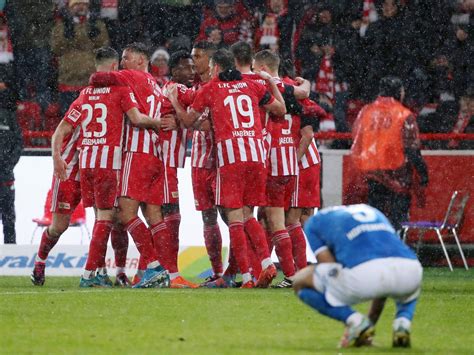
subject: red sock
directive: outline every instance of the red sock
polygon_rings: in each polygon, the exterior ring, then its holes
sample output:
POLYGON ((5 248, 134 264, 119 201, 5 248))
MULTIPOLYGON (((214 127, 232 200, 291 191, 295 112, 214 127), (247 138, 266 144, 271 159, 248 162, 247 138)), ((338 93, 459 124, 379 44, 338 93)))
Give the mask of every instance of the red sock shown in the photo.
POLYGON ((288 232, 291 239, 293 256, 297 269, 300 270, 307 266, 306 249, 306 242, 304 233, 300 223, 296 223, 288 226, 287 227, 288 232))
POLYGON ((59 239, 59 235, 58 237, 50 237, 47 227, 43 232, 38 252, 37 254, 40 259, 45 260, 47 259, 49 254, 51 250, 57 243, 59 239))
POLYGON ((139 260, 137 270, 145 270, 147 269, 147 265, 144 260, 145 259, 141 256, 140 255, 139 260))
MULTIPOLYGON (((170 245, 170 260, 172 263, 173 267, 178 273, 178 264, 179 242, 179 229, 181 218, 180 212, 173 214, 165 217, 165 221, 168 229, 170 245)), ((169 272, 174 272, 173 270, 169 272)))
POLYGON ((256 254, 260 261, 270 257, 270 255, 267 244, 266 239, 265 233, 263 228, 254 217, 252 217, 245 221, 244 225, 246 233, 254 249, 256 254))
POLYGON ((273 232, 273 243, 275 246, 275 250, 280 262, 280 266, 283 272, 286 277, 290 277, 295 274, 295 270, 293 257, 292 252, 292 246, 290 238, 286 229, 273 232))
POLYGON ((214 274, 222 274, 223 270, 222 257, 222 240, 219 226, 220 225, 216 224, 212 226, 204 226, 204 239, 206 248, 212 268, 214 274))
POLYGON ((173 245, 172 239, 167 226, 166 222, 162 221, 150 227, 151 233, 153 237, 153 242, 156 252, 158 256, 158 259, 165 269, 167 269, 169 273, 174 273, 178 272, 178 267, 173 255, 174 254, 173 245))
POLYGON ((258 257, 248 238, 247 239, 247 249, 249 261, 252 269, 252 274, 257 280, 262 270, 261 262, 258 257))
POLYGON ((126 231, 120 228, 113 226, 111 233, 111 243, 114 250, 116 267, 124 268, 126 266, 128 246, 128 235, 126 231))
POLYGON ((224 273, 224 276, 232 276, 237 274, 239 269, 233 250, 232 245, 231 243, 229 250, 228 266, 227 267, 224 273))
POLYGON ((157 261, 158 259, 153 245, 152 236, 149 230, 143 222, 139 217, 135 217, 126 224, 125 228, 132 237, 140 254, 143 258, 146 265, 154 261, 157 261))
POLYGON ((247 249, 246 237, 244 231, 244 227, 242 222, 234 222, 229 224, 230 243, 238 265, 241 273, 244 274, 249 272, 249 262, 248 258, 247 249))
POLYGON ((112 222, 108 221, 96 220, 93 230, 92 237, 89 248, 89 253, 86 264, 85 269, 89 271, 94 271, 100 266, 98 265, 104 264, 105 255, 107 250, 107 244, 110 232, 112 228, 112 222))

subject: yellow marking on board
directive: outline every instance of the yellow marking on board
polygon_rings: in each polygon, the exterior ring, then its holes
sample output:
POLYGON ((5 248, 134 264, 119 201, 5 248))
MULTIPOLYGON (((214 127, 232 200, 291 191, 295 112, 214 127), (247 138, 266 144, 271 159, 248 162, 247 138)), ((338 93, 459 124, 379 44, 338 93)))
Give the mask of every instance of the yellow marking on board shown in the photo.
POLYGON ((179 270, 183 270, 190 265, 202 257, 207 256, 207 252, 205 247, 197 246, 193 247, 189 247, 187 248, 179 254, 178 262, 178 266, 179 270))

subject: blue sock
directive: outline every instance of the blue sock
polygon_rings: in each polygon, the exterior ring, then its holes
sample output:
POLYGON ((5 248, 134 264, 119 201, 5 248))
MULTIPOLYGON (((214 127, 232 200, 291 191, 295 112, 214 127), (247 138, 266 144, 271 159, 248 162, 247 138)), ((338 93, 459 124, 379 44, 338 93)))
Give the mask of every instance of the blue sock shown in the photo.
POLYGON ((325 299, 324 294, 310 288, 304 288, 298 292, 298 297, 305 303, 322 314, 345 323, 348 317, 356 312, 348 306, 336 307, 331 306, 325 299))
POLYGON ((413 319, 415 310, 417 302, 417 299, 413 300, 413 301, 403 304, 399 302, 396 303, 396 307, 397 311, 396 314, 396 318, 400 318, 403 317, 409 319, 411 322, 413 319))

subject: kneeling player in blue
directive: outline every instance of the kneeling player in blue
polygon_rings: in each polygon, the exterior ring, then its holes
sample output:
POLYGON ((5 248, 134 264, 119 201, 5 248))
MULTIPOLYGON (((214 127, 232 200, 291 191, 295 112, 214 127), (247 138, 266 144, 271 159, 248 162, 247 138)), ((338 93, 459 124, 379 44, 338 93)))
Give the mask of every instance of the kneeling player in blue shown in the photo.
POLYGON ((328 208, 321 210, 306 223, 305 230, 311 248, 315 254, 318 263, 307 267, 296 274, 293 287, 298 296, 302 301, 322 314, 345 323, 346 329, 340 345, 344 347, 353 346, 371 345, 375 331, 374 327, 382 311, 387 296, 396 300, 396 315, 393 324, 393 347, 409 347, 411 326, 422 280, 422 267, 414 253, 402 242, 385 216, 378 210, 363 204, 328 208), (349 306, 369 300, 373 300, 368 317, 354 310, 349 306))

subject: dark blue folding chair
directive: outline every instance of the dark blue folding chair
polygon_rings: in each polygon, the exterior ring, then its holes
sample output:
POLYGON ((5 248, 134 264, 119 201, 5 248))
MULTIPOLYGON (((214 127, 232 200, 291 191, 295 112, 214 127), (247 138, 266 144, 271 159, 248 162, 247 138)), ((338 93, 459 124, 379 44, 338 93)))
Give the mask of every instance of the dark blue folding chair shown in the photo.
POLYGON ((401 237, 405 243, 406 239, 409 230, 418 230, 418 248, 421 243, 424 233, 428 230, 434 230, 436 233, 449 266, 450 270, 453 271, 452 264, 444 243, 442 232, 448 231, 447 237, 451 233, 454 238, 459 250, 465 269, 468 270, 468 265, 461 246, 458 235, 457 230, 460 226, 469 197, 468 192, 458 191, 454 191, 443 221, 428 221, 406 222, 402 223, 401 237))

